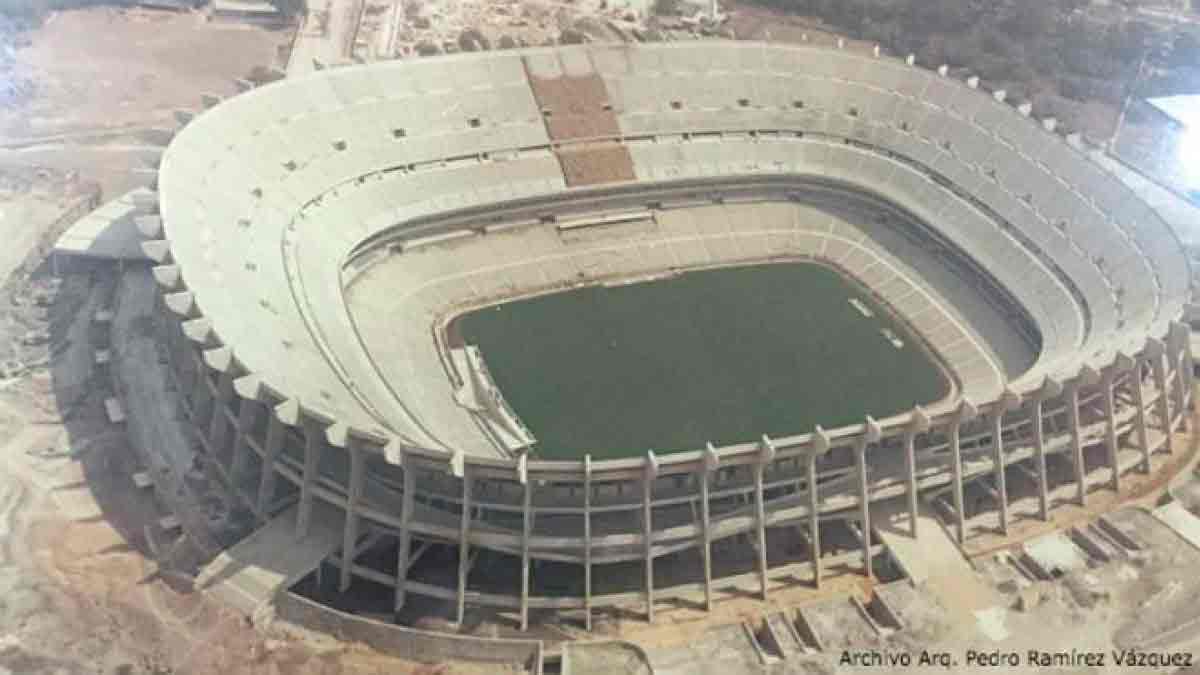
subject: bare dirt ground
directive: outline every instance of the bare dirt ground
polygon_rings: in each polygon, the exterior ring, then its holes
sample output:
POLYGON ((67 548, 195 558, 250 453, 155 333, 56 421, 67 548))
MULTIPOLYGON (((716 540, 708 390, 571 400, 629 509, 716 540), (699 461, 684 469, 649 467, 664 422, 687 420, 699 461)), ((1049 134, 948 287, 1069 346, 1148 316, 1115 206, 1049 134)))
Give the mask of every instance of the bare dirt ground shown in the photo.
POLYGON ((91 366, 92 340, 98 336, 90 318, 114 284, 104 273, 70 275, 53 286, 53 299, 43 303, 29 300, 48 285, 41 279, 9 285, 0 301, 7 313, 24 313, 27 324, 41 324, 48 334, 52 362, 0 381, 0 503, 0 674, 86 673, 131 675, 135 673, 253 673, 274 674, 422 673, 422 666, 385 657, 351 644, 320 649, 280 636, 260 636, 243 619, 191 588, 188 576, 177 569, 189 567, 187 545, 167 546, 154 527, 165 511, 149 490, 134 490, 132 475, 141 469, 122 426, 108 423, 102 404, 110 386, 91 366))
MULTIPOLYGON (((157 520, 167 512, 149 490, 135 490, 130 476, 141 469, 123 426, 109 424, 102 403, 112 388, 94 368, 92 312, 111 292, 114 281, 106 270, 82 270, 54 280, 42 269, 31 278, 29 265, 5 263, 0 280, 17 271, 0 292, 0 495, 0 674, 82 673, 113 674, 221 673, 306 674, 450 672, 385 657, 349 644, 320 649, 280 636, 265 637, 250 630, 243 620, 192 589, 187 575, 177 571, 193 562, 197 553, 154 534, 157 520)), ((159 129, 174 127, 175 108, 199 108, 201 93, 232 94, 234 79, 273 62, 287 32, 204 23, 200 15, 99 8, 54 14, 15 55, 11 76, 28 79, 35 86, 0 110, 0 234, 8 244, 4 259, 19 264, 76 197, 95 180, 109 197, 150 181, 152 166, 169 136, 159 129)))
POLYGON ((30 45, 16 50, 10 77, 29 79, 33 84, 32 93, 0 110, 0 169, 35 166, 78 171, 84 179, 98 181, 108 197, 149 182, 151 175, 144 169, 154 162, 167 136, 150 130, 176 128, 175 109, 199 109, 201 94, 229 95, 235 92, 234 79, 246 76, 256 66, 274 66, 280 46, 290 41, 290 32, 205 22, 201 14, 132 9, 95 8, 52 14, 42 26, 28 34, 30 45))

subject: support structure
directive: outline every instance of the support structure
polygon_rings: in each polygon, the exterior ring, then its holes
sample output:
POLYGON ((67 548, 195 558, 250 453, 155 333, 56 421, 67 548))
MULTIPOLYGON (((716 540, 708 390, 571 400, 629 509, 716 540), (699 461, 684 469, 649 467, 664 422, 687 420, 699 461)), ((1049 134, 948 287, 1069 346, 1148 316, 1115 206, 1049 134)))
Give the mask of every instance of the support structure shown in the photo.
POLYGON ((706 447, 704 459, 704 468, 699 479, 701 494, 701 550, 703 558, 704 578, 705 610, 711 612, 713 599, 712 594, 712 567, 711 563, 712 553, 711 549, 712 545, 710 502, 710 482, 713 474, 719 466, 719 457, 713 445, 709 442, 706 447))
POLYGON ((591 457, 588 453, 584 458, 584 534, 585 540, 584 544, 585 592, 584 604, 585 618, 585 628, 589 633, 592 629, 592 545, 591 512, 592 487, 591 478, 591 457))
POLYGON ((352 571, 359 531, 359 507, 365 479, 365 452, 357 439, 348 439, 346 446, 350 461, 350 467, 345 519, 343 527, 343 550, 339 581, 339 590, 344 593, 349 589, 352 579, 352 571))
POLYGON ((867 470, 866 454, 870 446, 880 440, 882 434, 880 425, 872 418, 868 416, 864 425, 863 432, 855 446, 855 456, 858 488, 859 514, 862 534, 863 560, 864 575, 868 578, 873 578, 871 547, 872 540, 870 510, 870 497, 867 470))
POLYGON ((1041 388, 1034 396, 1032 408, 1032 418, 1035 447, 1035 457, 1040 520, 1049 521, 1049 492, 1044 425, 1044 403, 1061 394, 1062 386, 1056 381, 1046 377, 1041 388))
POLYGON ((1151 360, 1152 372, 1157 390, 1156 404, 1157 414, 1160 420, 1160 428, 1164 436, 1163 447, 1168 454, 1173 454, 1174 450, 1173 436, 1171 428, 1170 401, 1170 384, 1167 376, 1165 360, 1167 356, 1165 347, 1160 340, 1152 338, 1147 343, 1146 352, 1151 360))
POLYGON ((645 575, 644 586, 647 621, 653 623, 654 617, 653 516, 652 518, 653 484, 658 474, 658 461, 653 452, 648 451, 642 481, 643 492, 642 497, 642 516, 643 532, 642 539, 644 550, 644 567, 645 575))
POLYGON ((1107 459, 1110 469, 1110 485, 1113 491, 1119 493, 1121 475, 1119 461, 1119 448, 1116 427, 1115 382, 1118 367, 1115 363, 1104 371, 1101 378, 1101 393, 1106 424, 1105 429, 1105 444, 1107 459))
MULTIPOLYGON (((533 481, 526 475, 524 482, 522 513, 521 570, 520 627, 522 631, 527 630, 529 614, 530 568, 530 542, 533 526, 532 501, 533 495, 533 481)), ((526 456, 522 455, 522 462, 526 456)))
POLYGON ((949 429, 949 443, 951 452, 952 470, 952 488, 956 518, 955 530, 957 543, 962 544, 965 540, 966 521, 961 446, 961 426, 977 416, 977 410, 969 400, 963 399, 954 416, 949 429))
POLYGON ((258 486, 256 510, 260 518, 264 520, 269 516, 268 512, 275 492, 275 481, 276 477, 275 462, 282 448, 285 435, 285 426, 274 410, 268 412, 268 425, 258 486))
POLYGON ((1135 409, 1135 425, 1138 438, 1138 444, 1143 456, 1142 471, 1148 475, 1151 471, 1151 448, 1149 440, 1148 426, 1143 381, 1143 374, 1144 368, 1141 360, 1130 359, 1133 363, 1130 370, 1129 385, 1132 389, 1134 395, 1135 409))
MULTIPOLYGON (((306 419, 303 425, 305 439, 304 464, 297 515, 296 532, 297 539, 307 536, 310 523, 315 484, 317 480, 321 457, 326 444, 324 430, 321 425, 310 419, 306 419)), ((299 415, 298 405, 292 403, 297 409, 295 414, 299 415)))
MULTIPOLYGON (((248 438, 250 433, 255 425, 258 413, 262 405, 256 401, 247 399, 242 401, 237 419, 228 474, 230 490, 225 500, 231 505, 236 503, 241 492, 241 486, 249 459, 249 451, 248 438)), ((214 420, 214 426, 218 417, 225 418, 225 405, 218 405, 214 420)), ((214 441, 214 448, 219 447, 214 441)))
POLYGON ((929 418, 921 408, 917 405, 910 415, 910 419, 903 437, 907 486, 906 490, 907 494, 911 536, 915 539, 918 535, 919 505, 919 495, 916 474, 915 442, 917 434, 926 432, 931 424, 929 418))
POLYGON ((992 450, 993 474, 999 511, 1000 531, 1007 536, 1009 529, 1009 518, 1005 455, 1003 433, 1003 419, 1006 412, 1018 409, 1021 404, 1021 396, 1014 391, 1006 390, 991 411, 990 418, 993 445, 992 450))
POLYGON ((229 425, 226 412, 233 396, 233 377, 231 364, 226 364, 225 369, 219 372, 217 390, 209 425, 208 437, 214 453, 219 456, 224 452, 225 448, 227 430, 229 425))
POLYGON ((1169 358, 1174 370, 1174 391, 1176 395, 1176 414, 1179 419, 1179 431, 1183 432, 1187 431, 1189 422, 1188 407, 1188 395, 1190 384, 1191 362, 1189 354, 1190 348, 1190 330, 1184 323, 1174 322, 1171 326, 1168 336, 1168 344, 1169 358))
POLYGON ((461 507, 459 535, 459 560, 456 615, 456 621, 459 626, 463 625, 465 614, 465 601, 469 571, 470 549, 469 541, 472 503, 472 477, 470 468, 465 466, 462 480, 461 507))
POLYGON ((821 426, 817 425, 813 433, 813 450, 809 457, 808 465, 809 487, 809 505, 810 555, 812 560, 814 576, 814 587, 820 588, 822 581, 822 573, 820 523, 819 484, 817 468, 817 456, 827 453, 831 446, 829 437, 824 431, 821 426))
POLYGON ((754 466, 755 518, 757 534, 758 564, 761 597, 766 602, 768 593, 768 570, 767 545, 765 531, 765 518, 763 478, 766 466, 773 462, 777 451, 772 441, 765 435, 761 437, 758 461, 754 466))
POLYGON ((1083 443, 1079 409, 1080 403, 1079 390, 1083 387, 1093 387, 1099 382, 1100 376, 1094 369, 1086 366, 1080 370, 1079 375, 1066 386, 1068 420, 1070 431, 1072 455, 1072 461, 1077 489, 1076 498, 1080 506, 1086 506, 1087 487, 1086 482, 1086 466, 1083 448, 1083 443))
POLYGON ((412 535, 411 528, 415 503, 416 481, 416 462, 412 456, 406 453, 400 456, 403 473, 403 482, 401 527, 398 545, 396 579, 394 601, 394 611, 399 612, 406 605, 406 582, 410 563, 412 535))

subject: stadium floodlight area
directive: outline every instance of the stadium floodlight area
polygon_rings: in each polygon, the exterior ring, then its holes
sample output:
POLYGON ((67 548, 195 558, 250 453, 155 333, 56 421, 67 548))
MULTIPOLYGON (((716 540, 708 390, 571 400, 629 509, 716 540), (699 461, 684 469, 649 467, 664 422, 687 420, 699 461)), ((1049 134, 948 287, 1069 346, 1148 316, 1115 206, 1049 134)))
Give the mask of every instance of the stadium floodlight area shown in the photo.
POLYGON ((1037 477, 1041 516, 1049 517, 1047 456, 1061 454, 1073 468, 1080 500, 1167 449, 1190 404, 1191 358, 1181 312, 1189 297, 1189 263, 1176 233, 1121 183, 1090 161, 1084 145, 978 85, 902 61, 821 48, 725 42, 601 45, 481 53, 332 69, 256 87, 189 120, 163 155, 157 188, 161 232, 144 243, 162 288, 167 352, 208 454, 224 475, 234 499, 264 521, 295 503, 300 536, 315 506, 344 514, 339 586, 345 591, 355 578, 392 587, 397 609, 414 593, 451 603, 518 612, 522 628, 535 608, 591 612, 630 601, 627 593, 594 593, 594 569, 641 562, 646 611, 683 590, 655 587, 655 559, 699 554, 705 595, 711 602, 716 542, 745 535, 757 543, 755 569, 767 594, 767 528, 803 532, 814 579, 822 575, 821 521, 855 521, 868 571, 876 543, 870 525, 872 502, 901 498, 914 515, 920 491, 950 490, 960 538, 965 523, 964 484, 988 480, 1002 528, 1009 523, 1004 467, 1027 462, 1037 477), (696 269, 790 260, 815 262, 837 269, 895 315, 948 373, 953 393, 922 408, 842 427, 657 456, 547 461, 525 451, 531 437, 466 354, 455 354, 444 328, 465 311, 551 291, 696 269), (421 541, 457 548, 459 568, 441 576, 414 573, 421 541), (533 561, 562 563, 579 572, 580 584, 549 593, 530 575, 533 561), (479 550, 512 562, 512 578, 473 579, 470 564, 479 550), (396 565, 382 569, 359 555, 368 532, 374 548, 395 544, 396 565), (1104 472, 1088 471, 1083 450, 1106 447, 1104 472))

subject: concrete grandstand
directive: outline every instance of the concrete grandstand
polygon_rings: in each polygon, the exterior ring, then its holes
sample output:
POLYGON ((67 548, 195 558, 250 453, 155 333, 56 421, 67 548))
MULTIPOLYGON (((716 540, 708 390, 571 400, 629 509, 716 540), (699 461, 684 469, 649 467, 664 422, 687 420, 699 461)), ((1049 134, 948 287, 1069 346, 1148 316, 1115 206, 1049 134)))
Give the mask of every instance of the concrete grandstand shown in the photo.
POLYGON ((631 561, 644 569, 638 597, 652 620, 656 604, 699 587, 711 606, 715 543, 741 536, 753 541, 762 596, 768 594, 768 528, 803 540, 810 577, 819 585, 825 564, 820 522, 854 522, 867 575, 877 546, 871 504, 903 499, 916 529, 919 494, 949 489, 961 540, 967 483, 986 483, 1003 530, 1008 527, 1006 467, 1027 463, 1038 480, 1041 518, 1049 514, 1047 455, 1067 456, 1081 502, 1168 450, 1190 404, 1192 367, 1187 328, 1178 322, 1190 297, 1189 261, 1175 232, 1120 182, 1091 162, 1078 139, 1064 138, 997 93, 903 61, 824 49, 745 43, 706 42, 505 51, 328 70, 255 88, 191 119, 163 155, 154 217, 138 219, 162 292, 162 328, 180 391, 234 502, 289 536, 270 539, 281 571, 247 592, 265 598, 324 559, 337 564, 342 592, 357 578, 393 589, 396 610, 413 594, 452 604, 460 623, 468 606, 515 612, 524 630, 534 609, 581 613, 590 629, 594 612, 630 602, 630 593, 594 593, 596 570, 631 561), (703 268, 789 260, 819 262, 841 271, 896 314, 949 374, 953 393, 922 409, 846 427, 638 459, 545 461, 524 450, 532 439, 502 398, 445 340, 446 323, 469 309, 581 285, 703 268), (655 560, 683 554, 699 556, 703 573, 696 583, 656 588, 655 560), (538 594, 530 578, 534 561, 564 564, 578 571, 580 584, 538 594), (458 549, 458 569, 432 578, 409 574, 431 544, 458 549), (512 579, 471 578, 479 550, 513 559, 512 579), (361 554, 384 546, 395 563, 380 568, 361 554), (1104 466, 1088 466, 1083 451, 1104 447, 1104 466), (291 538, 305 555, 278 550, 291 538))

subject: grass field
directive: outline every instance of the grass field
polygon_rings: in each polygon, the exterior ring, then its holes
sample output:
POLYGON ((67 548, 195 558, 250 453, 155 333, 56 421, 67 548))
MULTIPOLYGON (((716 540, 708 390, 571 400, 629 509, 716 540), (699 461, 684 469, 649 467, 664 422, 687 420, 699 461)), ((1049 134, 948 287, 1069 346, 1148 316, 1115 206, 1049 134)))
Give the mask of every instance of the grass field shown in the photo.
POLYGON ((913 340, 853 284, 828 268, 813 264, 781 264, 691 272, 673 279, 612 288, 594 287, 533 298, 478 310, 459 319, 458 328, 466 343, 478 345, 503 395, 538 438, 537 455, 546 458, 573 458, 589 451, 596 459, 697 449, 709 441, 718 445, 807 432, 817 423, 829 428, 862 420, 865 413, 881 417, 942 398, 949 389, 945 378, 913 340), (888 327, 906 343, 899 350, 880 333, 888 327), (856 297, 875 314, 868 318, 848 301, 856 297))

